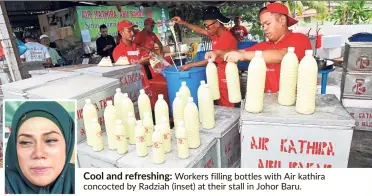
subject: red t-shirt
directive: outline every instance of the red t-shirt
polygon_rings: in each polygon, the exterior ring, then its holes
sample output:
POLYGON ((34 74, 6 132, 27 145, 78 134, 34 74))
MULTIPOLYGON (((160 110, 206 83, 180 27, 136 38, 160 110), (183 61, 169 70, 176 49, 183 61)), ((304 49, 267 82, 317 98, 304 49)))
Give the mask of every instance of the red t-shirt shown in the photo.
MULTIPOLYGON (((230 31, 235 37, 236 38, 240 37, 241 38, 242 38, 248 35, 248 33, 247 29, 243 26, 235 26, 231 28, 230 31)), ((244 39, 239 39, 241 40, 236 40, 239 41, 244 41, 244 39)))
MULTIPOLYGON (((310 40, 307 36, 301 33, 294 33, 290 30, 278 43, 274 43, 269 41, 267 42, 262 42, 255 45, 249 48, 244 49, 247 51, 265 50, 276 49, 281 49, 291 47, 295 47, 295 53, 300 61, 305 55, 305 50, 309 50, 312 49, 310 40)), ((275 93, 279 91, 280 69, 280 64, 267 64, 266 78, 265 87, 265 92, 270 92, 275 93)))
POLYGON ((142 32, 138 32, 135 36, 134 42, 140 46, 152 50, 150 51, 154 51, 154 45, 158 40, 158 39, 154 32, 148 33, 144 31, 140 31, 142 32))

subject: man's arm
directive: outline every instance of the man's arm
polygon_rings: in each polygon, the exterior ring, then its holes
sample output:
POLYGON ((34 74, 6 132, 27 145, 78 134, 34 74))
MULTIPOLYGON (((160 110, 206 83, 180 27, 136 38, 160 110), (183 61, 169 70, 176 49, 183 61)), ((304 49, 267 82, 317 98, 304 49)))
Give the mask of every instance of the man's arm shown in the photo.
POLYGON ((191 24, 187 22, 182 20, 180 17, 177 16, 172 19, 175 23, 186 26, 188 28, 196 32, 197 33, 205 35, 208 35, 207 31, 203 28, 199 26, 191 24))
POLYGON ((181 68, 180 66, 180 70, 188 70, 193 67, 197 67, 206 66, 208 64, 208 60, 206 59, 204 60, 192 63, 187 64, 182 66, 181 68))
POLYGON ((103 55, 104 51, 104 50, 100 44, 99 40, 101 39, 97 39, 96 42, 97 50, 97 54, 101 56, 103 55))

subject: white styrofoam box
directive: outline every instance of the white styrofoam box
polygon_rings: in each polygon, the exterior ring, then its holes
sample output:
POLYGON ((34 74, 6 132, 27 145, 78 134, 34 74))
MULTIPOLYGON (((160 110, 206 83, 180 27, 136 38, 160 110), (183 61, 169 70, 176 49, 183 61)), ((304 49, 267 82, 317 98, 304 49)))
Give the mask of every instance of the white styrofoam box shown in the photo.
MULTIPOLYGON (((138 157, 135 150, 128 153, 118 160, 118 167, 123 168, 218 168, 217 161, 217 142, 215 138, 206 134, 201 133, 200 136, 201 140, 201 144, 199 148, 195 149, 189 149, 190 157, 187 159, 182 159, 178 158, 176 139, 175 140, 173 135, 172 140, 172 151, 166 154, 166 158, 164 164, 154 164, 152 154, 152 147, 148 147, 148 155, 145 157, 138 157)), ((172 134, 174 133, 172 130, 172 134)))
POLYGON ((317 56, 319 56, 321 58, 333 59, 341 57, 342 55, 341 51, 342 51, 341 47, 337 48, 321 48, 317 49, 317 56))
POLYGON ((336 96, 332 95, 317 95, 315 112, 310 115, 301 115, 296 112, 295 106, 282 106, 278 104, 277 98, 277 94, 266 94, 264 100, 264 107, 263 112, 256 114, 248 113, 242 109, 241 122, 241 139, 242 143, 241 164, 241 168, 252 168, 265 167, 276 168, 307 167, 346 168, 348 164, 348 160, 353 132, 355 126, 355 122, 344 107, 340 103, 336 96))
POLYGON ((85 130, 83 120, 83 108, 85 104, 85 99, 89 98, 96 107, 98 111, 98 119, 103 131, 105 130, 103 115, 107 100, 113 100, 114 95, 116 92, 116 88, 119 88, 119 81, 116 79, 87 75, 78 75, 78 76, 67 78, 63 80, 55 81, 43 86, 27 91, 27 97, 30 99, 77 99, 77 121, 78 133, 77 141, 80 142, 85 139, 85 130))
POLYGON ((64 71, 58 71, 50 69, 44 69, 42 70, 32 70, 28 72, 31 76, 32 77, 39 77, 46 74, 51 73, 60 73, 64 71))
POLYGON ((46 74, 42 76, 44 77, 38 77, 26 79, 2 85, 3 94, 5 99, 23 99, 27 98, 26 91, 45 85, 51 82, 61 80, 72 77, 77 76, 82 74, 80 73, 66 72, 62 72, 60 73, 56 73, 46 74))
POLYGON ((219 157, 218 162, 218 167, 227 168, 231 168, 235 162, 240 159, 240 153, 241 149, 240 144, 239 121, 240 115, 240 111, 238 108, 215 106, 215 127, 209 130, 201 129, 200 132, 216 137, 217 141, 217 149, 219 157))
MULTIPOLYGON (((88 145, 87 144, 86 140, 79 144, 78 145, 77 151, 77 155, 79 163, 79 167, 82 168, 113 168, 117 167, 117 162, 123 155, 118 154, 117 151, 111 150, 108 147, 108 142, 107 135, 105 132, 103 135, 104 147, 103 151, 97 152, 93 151, 93 147, 88 145)), ((135 151, 135 145, 128 145, 128 152, 135 151)))
POLYGON ((372 100, 368 100, 348 99, 343 99, 342 102, 344 106, 355 120, 356 130, 372 131, 372 100))
POLYGON ((326 49, 335 48, 341 48, 344 43, 343 42, 343 37, 340 35, 323 35, 321 39, 322 43, 322 45, 321 43, 322 48, 328 48, 326 49))

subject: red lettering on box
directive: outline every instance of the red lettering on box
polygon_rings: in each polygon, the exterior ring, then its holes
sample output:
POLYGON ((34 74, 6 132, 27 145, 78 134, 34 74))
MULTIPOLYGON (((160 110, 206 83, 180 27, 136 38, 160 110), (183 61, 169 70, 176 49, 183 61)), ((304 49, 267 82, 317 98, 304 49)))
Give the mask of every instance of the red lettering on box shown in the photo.
POLYGON ((258 168, 281 168, 281 161, 277 160, 268 160, 264 161, 261 159, 259 159, 258 164, 258 168))
POLYGON ((267 144, 269 142, 269 138, 258 138, 258 141, 255 141, 257 140, 253 137, 251 137, 251 149, 255 149, 260 150, 268 151, 267 144))

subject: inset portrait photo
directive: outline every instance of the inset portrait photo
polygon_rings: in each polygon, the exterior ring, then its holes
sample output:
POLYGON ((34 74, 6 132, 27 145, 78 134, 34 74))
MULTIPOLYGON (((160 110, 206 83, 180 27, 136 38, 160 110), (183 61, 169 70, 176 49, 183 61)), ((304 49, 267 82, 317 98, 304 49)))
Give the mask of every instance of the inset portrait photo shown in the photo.
POLYGON ((4 146, 5 190, 6 194, 75 194, 75 189, 75 122, 76 100, 55 101, 35 100, 16 101, 14 100, 4 100, 4 125, 5 131, 4 146))

